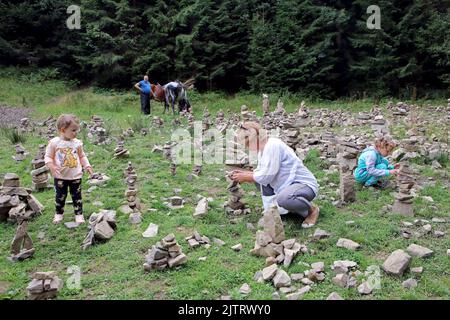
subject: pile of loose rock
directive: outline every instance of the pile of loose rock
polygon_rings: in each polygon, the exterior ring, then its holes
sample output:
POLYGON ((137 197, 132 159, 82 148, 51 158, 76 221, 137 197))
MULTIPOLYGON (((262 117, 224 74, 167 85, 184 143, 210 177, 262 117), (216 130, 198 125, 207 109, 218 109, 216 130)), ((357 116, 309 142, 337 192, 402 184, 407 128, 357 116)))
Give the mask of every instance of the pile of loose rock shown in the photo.
POLYGON ((13 173, 7 173, 4 177, 4 181, 0 189, 0 221, 5 220, 15 223, 19 216, 23 219, 28 220, 41 213, 44 207, 31 193, 31 189, 20 187, 20 181, 19 176, 13 173))
POLYGON ((110 179, 106 174, 102 173, 95 173, 89 178, 88 183, 91 186, 102 186, 107 183, 110 179))
POLYGON ((94 213, 90 216, 89 221, 89 229, 88 233, 83 242, 81 246, 84 251, 91 246, 95 244, 104 242, 112 238, 115 232, 116 228, 116 212, 113 210, 100 210, 100 213, 94 213))
POLYGON ((19 129, 21 132, 28 133, 33 131, 34 129, 32 124, 29 119, 30 118, 24 118, 20 119, 19 129))
POLYGON ((182 252, 182 248, 176 241, 174 234, 169 234, 160 241, 153 245, 151 249, 149 249, 144 266, 144 271, 159 270, 163 270, 167 268, 172 268, 183 265, 187 262, 187 256, 182 252))
POLYGON ((414 172, 410 169, 409 164, 403 163, 400 168, 397 177, 398 191, 395 195, 395 201, 392 209, 393 213, 395 213, 410 216, 414 215, 412 202, 413 204, 414 195, 411 194, 411 190, 414 185, 414 178, 413 176, 414 172))
POLYGON ((32 277, 32 281, 29 283, 26 289, 28 298, 32 300, 43 300, 55 298, 63 287, 63 281, 58 277, 54 271, 47 272, 35 272, 32 277))
POLYGON ((53 187, 48 183, 49 177, 49 170, 45 164, 45 154, 46 146, 42 144, 43 145, 39 145, 39 150, 37 154, 31 163, 33 170, 31 171, 32 181, 32 191, 39 191, 47 189, 53 187))
POLYGON ((19 143, 20 144, 16 144, 15 147, 16 154, 13 156, 12 157, 15 161, 20 162, 26 159, 26 158, 29 154, 23 146, 19 143))
POLYGON ((284 226, 279 213, 278 208, 275 204, 267 210, 265 210, 262 218, 260 221, 259 225, 263 227, 263 230, 258 230, 256 233, 255 247, 250 252, 251 254, 266 257, 266 264, 268 265, 274 263, 282 264, 287 267, 288 267, 299 252, 305 253, 309 251, 306 246, 299 243, 294 239, 285 240, 284 226))
POLYGON ((192 236, 186 237, 185 239, 188 243, 189 247, 194 249, 202 245, 203 245, 207 248, 210 247, 211 242, 209 238, 207 236, 201 235, 196 231, 195 231, 192 236))

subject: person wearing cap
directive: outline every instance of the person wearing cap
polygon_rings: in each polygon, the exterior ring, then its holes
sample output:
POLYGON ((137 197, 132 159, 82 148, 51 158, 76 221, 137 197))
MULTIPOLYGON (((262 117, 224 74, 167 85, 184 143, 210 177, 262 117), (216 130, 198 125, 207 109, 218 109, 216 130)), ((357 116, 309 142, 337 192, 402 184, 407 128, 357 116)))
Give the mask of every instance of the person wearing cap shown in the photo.
POLYGON ((256 168, 252 171, 244 170, 235 170, 230 174, 230 178, 241 183, 256 183, 261 190, 264 209, 266 210, 273 205, 277 205, 280 214, 291 214, 296 216, 303 220, 302 227, 307 228, 314 226, 316 224, 319 214, 319 207, 311 203, 316 197, 318 192, 319 186, 315 177, 297 156, 294 151, 281 140, 279 138, 267 136, 266 130, 262 129, 258 123, 249 121, 243 123, 237 132, 237 141, 251 152, 257 152, 258 163, 256 168))

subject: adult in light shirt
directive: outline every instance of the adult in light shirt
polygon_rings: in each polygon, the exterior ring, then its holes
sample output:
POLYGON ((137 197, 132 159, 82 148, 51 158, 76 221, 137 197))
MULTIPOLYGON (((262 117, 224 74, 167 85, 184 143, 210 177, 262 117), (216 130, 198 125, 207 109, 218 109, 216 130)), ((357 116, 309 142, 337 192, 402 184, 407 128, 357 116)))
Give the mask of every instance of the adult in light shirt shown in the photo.
POLYGON ((235 170, 231 173, 230 178, 241 183, 256 183, 261 190, 264 209, 268 209, 272 205, 277 205, 279 210, 280 214, 289 214, 294 215, 303 220, 302 227, 307 228, 314 226, 316 224, 319 214, 319 207, 311 203, 317 195, 319 186, 315 177, 297 156, 293 150, 277 137, 268 137, 266 130, 262 129, 258 123, 254 122, 245 122, 241 126, 237 133, 238 142, 243 145, 252 152, 258 152, 258 165, 253 171, 243 170, 235 170))

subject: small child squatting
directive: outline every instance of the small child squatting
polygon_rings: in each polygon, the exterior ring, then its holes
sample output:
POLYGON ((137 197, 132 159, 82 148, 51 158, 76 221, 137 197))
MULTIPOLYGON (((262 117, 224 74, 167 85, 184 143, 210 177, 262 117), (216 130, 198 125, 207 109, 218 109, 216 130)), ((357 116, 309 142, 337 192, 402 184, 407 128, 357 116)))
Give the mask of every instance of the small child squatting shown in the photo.
POLYGON ((381 178, 397 174, 399 166, 397 163, 395 166, 389 164, 389 162, 385 157, 391 154, 396 145, 393 141, 386 137, 381 137, 376 140, 375 147, 372 146, 365 149, 359 157, 357 167, 354 172, 355 180, 367 187, 371 186, 378 187, 382 187, 383 185, 381 178))
POLYGON ((57 121, 57 126, 60 136, 50 140, 46 149, 45 162, 51 173, 54 178, 55 198, 55 215, 53 221, 56 224, 62 222, 65 203, 69 189, 73 201, 76 223, 84 223, 82 207, 82 199, 81 186, 83 169, 87 171, 92 176, 93 170, 83 149, 83 142, 75 138, 79 130, 79 121, 77 117, 73 115, 61 115, 57 121))

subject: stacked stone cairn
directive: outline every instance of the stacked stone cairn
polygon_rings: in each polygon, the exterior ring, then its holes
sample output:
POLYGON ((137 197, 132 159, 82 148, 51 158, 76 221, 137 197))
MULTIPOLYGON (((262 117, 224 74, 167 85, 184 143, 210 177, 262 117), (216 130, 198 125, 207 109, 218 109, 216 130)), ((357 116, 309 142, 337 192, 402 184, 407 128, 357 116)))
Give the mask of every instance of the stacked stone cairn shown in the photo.
POLYGON ((26 158, 29 154, 23 146, 19 143, 20 144, 16 144, 15 147, 16 154, 13 156, 12 157, 15 161, 20 162, 26 159, 26 158))
POLYGON ((47 189, 53 187, 48 183, 49 177, 49 170, 45 164, 45 156, 46 146, 43 144, 39 145, 39 149, 37 154, 31 162, 33 170, 31 171, 32 181, 32 191, 39 191, 47 189))
POLYGON ((264 115, 268 115, 270 112, 269 98, 267 94, 262 94, 263 100, 262 106, 263 112, 264 115))
POLYGON ((285 235, 283 223, 279 214, 278 207, 275 205, 264 211, 263 216, 258 225, 263 227, 263 230, 258 230, 256 234, 255 246, 249 253, 259 256, 266 257, 266 265, 283 263, 285 267, 288 267, 292 262, 295 256, 300 252, 304 253, 308 251, 307 247, 299 243, 294 239, 285 240, 285 235))
POLYGON ((125 181, 127 185, 127 189, 125 192, 125 196, 127 197, 127 201, 126 210, 121 209, 123 211, 130 212, 129 221, 133 224, 138 224, 142 221, 141 212, 141 205, 140 200, 137 195, 138 191, 136 186, 137 180, 137 175, 130 161, 125 171, 125 177, 126 175, 125 181))
POLYGON ((11 252, 10 250, 11 256, 7 258, 12 262, 21 261, 30 258, 34 255, 35 251, 32 240, 28 233, 28 220, 22 216, 23 212, 17 215, 16 218, 18 225, 18 229, 17 227, 16 233, 11 244, 11 252))
POLYGON ((299 139, 299 134, 298 130, 294 129, 283 130, 283 141, 290 147, 295 150, 297 143, 298 145, 299 139))
POLYGON ((146 261, 143 266, 145 271, 158 270, 163 270, 169 268, 174 268, 182 265, 186 263, 188 259, 186 255, 182 252, 182 248, 176 241, 175 234, 170 234, 165 237, 159 242, 158 242, 150 248, 146 257, 146 261))
POLYGON ((188 243, 189 247, 193 249, 198 247, 202 245, 206 246, 204 247, 208 247, 211 245, 211 241, 210 240, 207 236, 203 236, 199 233, 196 231, 194 231, 193 235, 190 236, 185 238, 185 239, 188 243))
POLYGON ((210 114, 207 108, 205 107, 203 114, 202 129, 204 131, 208 130, 210 127, 212 123, 211 119, 210 118, 210 114))
POLYGON ((89 129, 88 135, 87 135, 89 139, 93 144, 100 145, 105 145, 110 143, 110 139, 107 137, 107 133, 105 128, 104 127, 104 123, 101 117, 94 115, 91 118, 92 123, 89 129))
POLYGON ((131 128, 127 128, 127 129, 123 131, 122 135, 124 136, 122 137, 134 137, 134 130, 131 128))
POLYGON ((223 111, 221 110, 220 109, 217 113, 216 117, 215 122, 216 127, 218 127, 222 125, 224 121, 225 115, 223 111))
POLYGON ((351 142, 341 141, 339 148, 338 161, 340 172, 340 194, 341 202, 346 203, 355 201, 355 181, 353 175, 353 171, 357 164, 358 147, 355 143, 351 142))
POLYGON ((30 219, 41 213, 44 207, 31 193, 31 189, 20 187, 20 181, 19 176, 13 173, 7 173, 4 177, 4 181, 0 189, 0 221, 8 220, 8 221, 13 223, 17 222, 18 216, 21 219, 26 220, 30 219))
POLYGON ((400 168, 396 179, 398 188, 398 193, 395 194, 395 199, 394 204, 392 209, 393 213, 400 214, 408 216, 414 216, 413 207, 413 201, 414 195, 411 194, 411 190, 414 185, 414 172, 412 171, 407 163, 403 163, 400 168))
POLYGON ((379 136, 389 134, 389 131, 388 126, 386 121, 382 115, 377 115, 371 122, 373 132, 374 130, 375 135, 379 136))
POLYGON ((164 126, 164 122, 160 117, 156 116, 154 116, 152 120, 152 123, 154 127, 159 128, 163 127, 164 126))
POLYGON ((116 210, 100 210, 100 213, 94 213, 90 216, 89 221, 89 230, 81 246, 84 251, 91 246, 100 243, 102 243, 112 238, 114 234, 117 227, 116 222, 116 210))
POLYGON ((20 131, 25 133, 34 131, 33 130, 33 128, 31 122, 30 123, 29 118, 24 118, 20 119, 19 129, 20 131))
POLYGON ((227 187, 227 191, 229 192, 229 198, 227 202, 225 202, 224 207, 228 214, 235 215, 240 215, 244 213, 245 207, 245 205, 241 200, 244 194, 243 190, 241 188, 239 183, 230 179, 228 175, 226 177, 227 182, 229 183, 227 187))
POLYGON ((129 151, 125 148, 124 147, 124 137, 122 136, 117 139, 117 145, 114 151, 114 158, 122 158, 129 157, 129 151))
POLYGON ((54 271, 50 271, 48 272, 35 272, 32 277, 33 278, 26 288, 27 294, 28 299, 33 300, 44 300, 51 299, 55 298, 63 287, 63 280, 58 277, 54 271))

